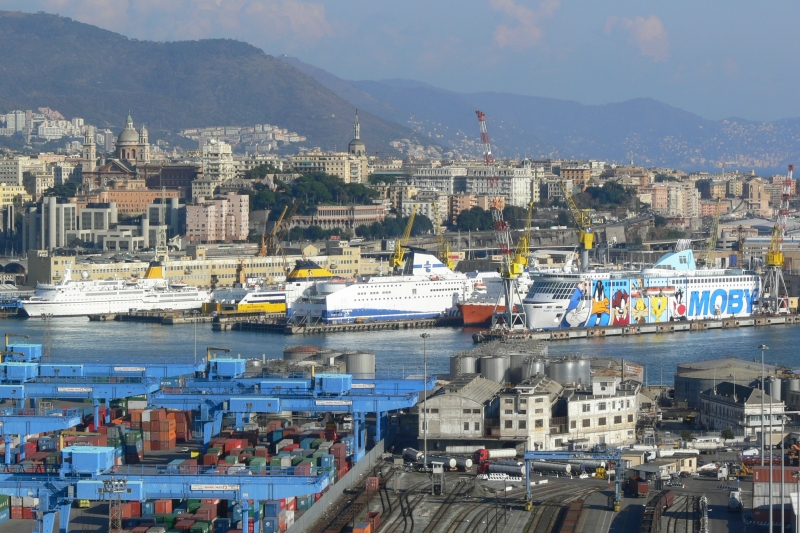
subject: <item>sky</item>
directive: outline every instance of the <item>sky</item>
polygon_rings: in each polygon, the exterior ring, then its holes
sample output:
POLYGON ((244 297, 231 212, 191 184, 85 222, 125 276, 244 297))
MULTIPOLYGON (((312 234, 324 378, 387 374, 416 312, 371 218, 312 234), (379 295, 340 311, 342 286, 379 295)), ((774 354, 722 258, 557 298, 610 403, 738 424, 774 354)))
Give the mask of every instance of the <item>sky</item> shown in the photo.
POLYGON ((251 43, 272 55, 289 54, 347 80, 412 79, 459 92, 495 91, 572 100, 587 104, 603 104, 647 96, 711 119, 735 117, 758 121, 800 117, 800 100, 795 89, 800 83, 800 50, 797 24, 800 19, 800 2, 789 0, 759 2, 736 0, 673 0, 669 1, 625 0, 588 1, 582 0, 337 0, 0 0, 0 9, 56 13, 135 38, 162 41, 211 38, 233 38, 251 43))

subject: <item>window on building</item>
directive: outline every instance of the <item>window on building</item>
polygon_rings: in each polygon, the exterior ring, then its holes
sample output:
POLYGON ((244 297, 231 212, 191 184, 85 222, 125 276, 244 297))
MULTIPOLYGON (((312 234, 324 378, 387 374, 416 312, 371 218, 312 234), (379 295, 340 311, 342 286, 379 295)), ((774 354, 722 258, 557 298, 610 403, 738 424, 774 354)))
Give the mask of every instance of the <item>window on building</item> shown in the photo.
POLYGON ((471 409, 463 409, 463 414, 471 414, 471 409))
POLYGON ((505 429, 513 429, 513 421, 511 420, 506 420, 504 424, 505 429))
POLYGON ((614 419, 614 424, 621 424, 622 422, 622 416, 615 416, 614 419))
POLYGON ((570 429, 576 429, 577 427, 577 421, 573 420, 571 421, 570 422, 570 429))
POLYGON ((523 399, 520 399, 519 403, 522 404, 527 404, 527 399, 521 398, 523 399))
POLYGON ((582 403, 582 412, 586 413, 590 412, 590 406, 588 403, 584 403, 583 405, 582 403))
POLYGON ((504 414, 508 415, 512 415, 513 414, 513 410, 509 409, 505 409, 507 410, 504 410, 504 414))
POLYGON ((480 431, 480 424, 479 422, 475 422, 474 425, 474 430, 476 431, 480 431))
POLYGON ((582 427, 586 428, 590 427, 590 420, 588 419, 584 419, 582 422, 582 427))
POLYGON ((545 400, 541 397, 537 397, 535 400, 535 403, 541 403, 545 400))
POLYGON ((599 402, 598 405, 598 410, 601 411, 606 410, 607 407, 606 402, 599 402))
POLYGON ((526 429, 527 427, 527 422, 524 420, 520 420, 518 424, 518 428, 521 429, 526 429))
POLYGON ((606 424, 606 419, 605 417, 601 417, 600 419, 599 417, 598 424, 600 426, 605 426, 606 424))
POLYGON ((435 408, 431 410, 432 413, 437 414, 439 413, 439 409, 437 408, 435 408))
POLYGON ((631 423, 633 422, 633 418, 634 418, 632 414, 629 414, 627 420, 630 424, 631 423))
POLYGON ((469 431, 469 422, 464 422, 464 429, 465 431, 469 431))
POLYGON ((513 404, 513 398, 506 398, 505 400, 504 398, 504 403, 507 404, 513 404))
POLYGON ((536 419, 535 422, 535 428, 543 428, 543 419, 536 419))
POLYGON ((474 414, 480 414, 481 412, 481 410, 479 409, 473 409, 472 412, 474 414))

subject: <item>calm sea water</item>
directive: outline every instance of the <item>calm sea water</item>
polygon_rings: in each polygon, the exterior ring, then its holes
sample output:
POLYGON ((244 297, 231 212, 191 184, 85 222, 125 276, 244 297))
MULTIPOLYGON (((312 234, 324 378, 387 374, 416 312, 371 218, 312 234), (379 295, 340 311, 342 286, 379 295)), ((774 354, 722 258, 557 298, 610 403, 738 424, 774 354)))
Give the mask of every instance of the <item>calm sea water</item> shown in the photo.
MULTIPOLYGON (((649 383, 659 383, 663 371, 664 383, 672 383, 676 364, 683 362, 730 356, 752 360, 760 357, 759 345, 766 344, 771 348, 766 352, 766 361, 800 368, 800 326, 772 326, 768 327, 667 334, 656 334, 626 337, 557 341, 550 344, 550 355, 577 354, 620 357, 646 365, 649 383)), ((195 355, 195 329, 193 325, 167 326, 148 324, 112 322, 90 322, 85 318, 53 318, 50 324, 51 357, 54 361, 87 362, 102 361, 136 363, 172 361, 177 362, 193 361, 195 355)), ((311 345, 331 349, 366 350, 376 352, 378 369, 412 373, 422 370, 423 342, 420 330, 383 331, 306 336, 287 336, 275 334, 244 332, 213 332, 210 324, 198 324, 196 330, 197 357, 203 358, 206 347, 230 348, 232 356, 281 358, 284 348, 299 345, 311 345)), ((473 348, 472 330, 449 328, 425 329, 431 336, 426 340, 429 372, 445 374, 449 372, 449 357, 454 353, 473 348)), ((32 343, 44 343, 46 335, 45 322, 40 319, 10 319, 0 323, 0 332, 28 334, 32 343)))

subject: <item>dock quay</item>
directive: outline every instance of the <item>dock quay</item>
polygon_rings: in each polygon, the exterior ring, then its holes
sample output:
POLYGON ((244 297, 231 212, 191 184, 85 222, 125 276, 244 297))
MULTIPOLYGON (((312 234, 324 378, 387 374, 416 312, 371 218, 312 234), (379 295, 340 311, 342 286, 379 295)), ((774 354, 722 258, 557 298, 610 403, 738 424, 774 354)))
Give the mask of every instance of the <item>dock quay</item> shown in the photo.
POLYGON ((206 315, 196 314, 186 311, 175 312, 173 311, 155 310, 153 311, 134 311, 126 313, 119 313, 97 314, 89 315, 89 321, 107 321, 130 322, 158 323, 164 325, 177 325, 199 323, 212 323, 213 317, 206 315))
POLYGON ((248 331, 270 333, 281 333, 287 335, 307 335, 346 332, 390 330, 413 329, 421 329, 437 327, 458 327, 462 325, 462 317, 438 317, 440 318, 363 323, 335 324, 309 324, 297 325, 287 324, 285 320, 273 319, 267 319, 258 321, 246 320, 231 322, 213 322, 212 328, 219 331, 248 331))
POLYGON ((500 339, 517 340, 549 340, 549 341, 620 336, 641 335, 645 334, 701 331, 719 329, 730 329, 744 327, 755 327, 800 324, 800 315, 767 316, 765 315, 742 318, 715 319, 696 321, 681 321, 650 324, 636 324, 621 326, 599 326, 584 328, 574 328, 532 332, 512 332, 498 333, 487 331, 477 333, 472 337, 475 343, 487 342, 500 339))

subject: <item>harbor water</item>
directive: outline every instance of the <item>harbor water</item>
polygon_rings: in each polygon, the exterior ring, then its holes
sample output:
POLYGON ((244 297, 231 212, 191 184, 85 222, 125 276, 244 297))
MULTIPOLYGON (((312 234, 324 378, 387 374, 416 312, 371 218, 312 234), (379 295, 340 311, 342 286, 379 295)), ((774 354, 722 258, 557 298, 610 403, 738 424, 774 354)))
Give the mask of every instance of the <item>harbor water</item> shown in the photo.
MULTIPOLYGON (((770 346, 765 355, 766 362, 800 368, 800 325, 775 326, 583 339, 550 342, 549 355, 577 354, 623 358, 646 366, 648 384, 666 383, 672 384, 676 365, 684 362, 731 356, 746 360, 760 359, 759 344, 770 346)), ((479 330, 456 328, 435 328, 423 330, 392 330, 305 336, 231 331, 215 332, 208 323, 196 325, 196 358, 203 359, 207 347, 228 348, 232 357, 280 359, 285 348, 300 345, 310 345, 328 349, 375 351, 379 371, 393 371, 408 374, 421 372, 423 357, 423 332, 431 335, 426 339, 428 371, 446 376, 449 371, 449 356, 455 353, 473 348, 472 334, 479 330)), ((44 344, 49 336, 51 361, 140 363, 153 362, 187 362, 195 359, 195 327, 191 325, 173 326, 125 322, 89 322, 87 318, 52 318, 48 327, 42 319, 9 319, 3 322, 0 332, 26 334, 31 337, 27 342, 44 344)))

